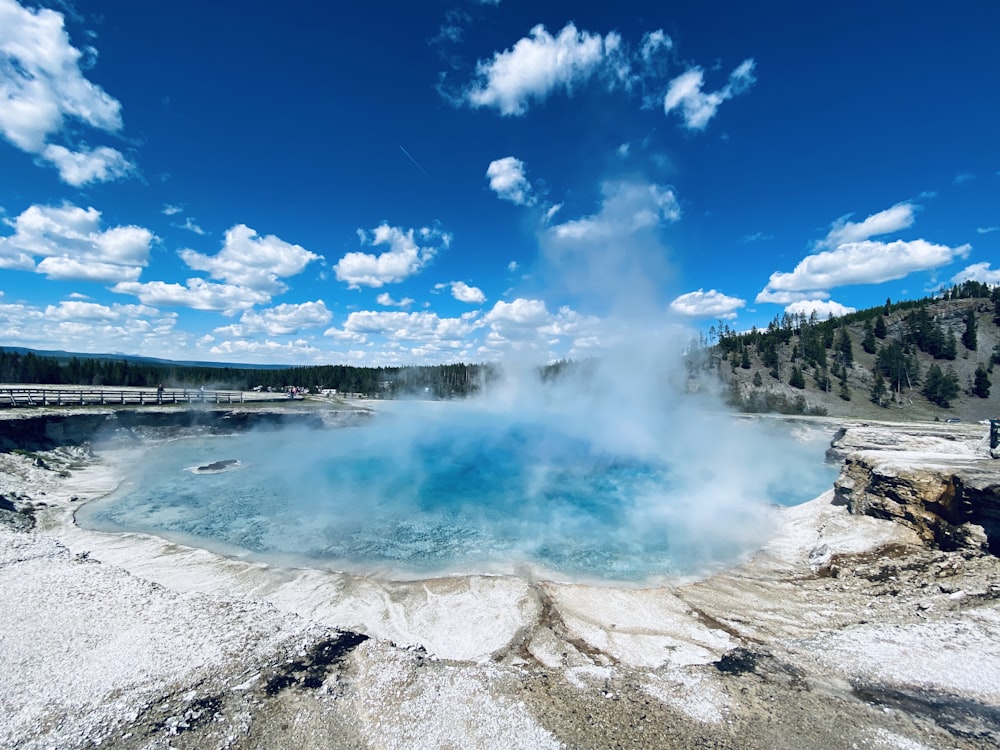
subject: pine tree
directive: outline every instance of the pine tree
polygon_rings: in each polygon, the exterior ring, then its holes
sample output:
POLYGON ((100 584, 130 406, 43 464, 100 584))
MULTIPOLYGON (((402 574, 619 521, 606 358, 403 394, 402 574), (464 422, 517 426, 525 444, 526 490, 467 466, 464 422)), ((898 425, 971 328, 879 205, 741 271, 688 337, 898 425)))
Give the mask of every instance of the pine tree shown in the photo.
POLYGON ((853 352, 851 340, 846 328, 842 326, 838 332, 836 340, 836 351, 840 354, 842 364, 849 367, 853 362, 853 352))
POLYGON ((880 371, 876 371, 871 392, 871 401, 879 406, 883 406, 883 402, 887 394, 887 390, 885 381, 880 371))
POLYGON ((751 363, 749 356, 749 352, 748 347, 744 346, 742 352, 742 356, 740 366, 743 369, 750 369, 751 363))
POLYGON ((847 401, 851 400, 851 394, 848 385, 846 370, 842 371, 842 375, 839 382, 839 390, 838 394, 841 399, 847 401))
POLYGON ((876 352, 877 346, 876 338, 870 322, 866 320, 863 327, 864 336, 863 336, 861 344, 862 348, 866 353, 873 354, 876 352))
POLYGON ((797 366, 793 366, 789 381, 789 386, 799 389, 805 389, 805 382, 802 370, 797 366))
POLYGON ((975 310, 974 308, 970 308, 967 313, 965 320, 965 329, 962 336, 962 342, 966 349, 974 352, 977 348, 977 336, 975 310))
POLYGON ((879 315, 876 319, 874 330, 875 337, 879 339, 884 339, 887 334, 887 328, 883 316, 879 315))
POLYGON ((990 390, 991 384, 987 370, 983 363, 979 363, 975 373, 974 381, 972 391, 973 395, 982 398, 988 398, 990 390))
POLYGON ((758 388, 762 387, 763 383, 762 378, 759 371, 755 371, 753 379, 753 385, 758 388))

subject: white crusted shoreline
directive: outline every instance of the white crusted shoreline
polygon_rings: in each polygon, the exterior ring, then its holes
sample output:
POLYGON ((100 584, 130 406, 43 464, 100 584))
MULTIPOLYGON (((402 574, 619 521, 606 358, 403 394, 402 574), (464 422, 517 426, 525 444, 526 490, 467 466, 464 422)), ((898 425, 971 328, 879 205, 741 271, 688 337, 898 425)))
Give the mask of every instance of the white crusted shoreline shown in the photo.
MULTIPOLYGON (((22 494, 44 503, 31 533, 0 526, 0 581, 7 605, 0 612, 0 667, 8 687, 0 695, 0 747, 125 747, 610 747, 621 740, 634 747, 687 747, 705 741, 720 747, 986 747, 1000 726, 1000 717, 987 710, 1000 704, 1000 606, 982 585, 997 573, 996 559, 926 550, 913 531, 896 523, 850 514, 829 493, 785 512, 781 531, 747 564, 680 587, 625 589, 536 581, 510 576, 467 576, 397 583, 312 569, 284 569, 233 559, 139 534, 108 534, 81 529, 72 522, 73 508, 114 488, 118 478, 111 462, 96 462, 62 477, 54 467, 77 459, 69 449, 45 454, 49 469, 39 468, 28 455, 3 454, 3 495, 22 494), (320 645, 339 642, 343 630, 371 636, 324 665, 320 645), (818 558, 854 561, 854 576, 817 575, 818 558), (936 721, 919 696, 930 696, 957 716, 936 721)), ((927 462, 949 459, 922 444, 927 462)), ((972 444, 954 458, 975 461, 972 444)))

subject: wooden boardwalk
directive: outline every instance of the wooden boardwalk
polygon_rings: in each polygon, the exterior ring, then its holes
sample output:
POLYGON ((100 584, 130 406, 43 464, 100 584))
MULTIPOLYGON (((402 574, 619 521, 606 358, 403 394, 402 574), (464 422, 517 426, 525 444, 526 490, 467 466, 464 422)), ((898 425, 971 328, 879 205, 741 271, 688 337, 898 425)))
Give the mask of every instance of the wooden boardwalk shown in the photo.
POLYGON ((287 401, 289 397, 284 393, 251 392, 194 388, 165 388, 161 391, 155 388, 86 386, 64 386, 21 384, 0 384, 0 407, 102 405, 145 405, 150 406, 180 404, 184 405, 203 404, 238 404, 253 402, 287 401))

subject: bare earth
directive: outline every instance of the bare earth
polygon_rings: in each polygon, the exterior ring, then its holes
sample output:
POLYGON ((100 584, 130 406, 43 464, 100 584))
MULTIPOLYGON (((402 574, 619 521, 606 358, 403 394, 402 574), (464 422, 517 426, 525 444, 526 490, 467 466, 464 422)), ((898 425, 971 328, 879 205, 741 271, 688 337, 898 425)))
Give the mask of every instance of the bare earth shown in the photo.
MULTIPOLYGON (((621 589, 499 576, 463 576, 412 582, 391 582, 310 569, 284 569, 223 557, 144 535, 92 533, 73 524, 74 508, 113 489, 137 454, 127 449, 92 457, 85 448, 61 448, 35 455, 0 453, 0 493, 15 510, 0 510, 0 676, 0 747, 37 748, 767 748, 983 748, 1000 746, 1000 563, 984 551, 932 549, 907 525, 852 513, 830 493, 786 511, 778 534, 746 564, 701 581, 646 589, 621 589), (35 508, 36 526, 26 530, 24 509, 35 508)), ((961 463, 1000 473, 1000 462, 983 456, 980 431, 914 436, 887 425, 857 428, 844 451, 880 450, 903 467, 961 463)))

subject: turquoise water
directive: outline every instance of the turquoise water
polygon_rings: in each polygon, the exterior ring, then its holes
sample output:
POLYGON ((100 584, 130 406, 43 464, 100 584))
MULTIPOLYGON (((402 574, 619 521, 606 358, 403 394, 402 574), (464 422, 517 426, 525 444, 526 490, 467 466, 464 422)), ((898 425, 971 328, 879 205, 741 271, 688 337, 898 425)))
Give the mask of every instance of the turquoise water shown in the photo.
POLYGON ((511 572, 526 566, 568 578, 638 581, 694 572, 703 567, 736 559, 764 538, 774 523, 769 503, 791 504, 812 498, 833 484, 833 470, 822 464, 823 442, 802 449, 773 476, 768 475, 746 497, 732 498, 729 480, 719 488, 719 509, 707 508, 705 487, 692 498, 683 470, 668 459, 621 456, 598 447, 601 443, 540 422, 517 422, 480 413, 470 420, 455 415, 413 418, 380 415, 375 425, 329 431, 295 430, 179 440, 151 449, 116 494, 80 509, 78 519, 82 526, 104 530, 150 532, 169 538, 232 553, 351 571, 409 577, 449 572, 511 572), (239 462, 219 472, 197 472, 196 467, 233 459, 239 462))

